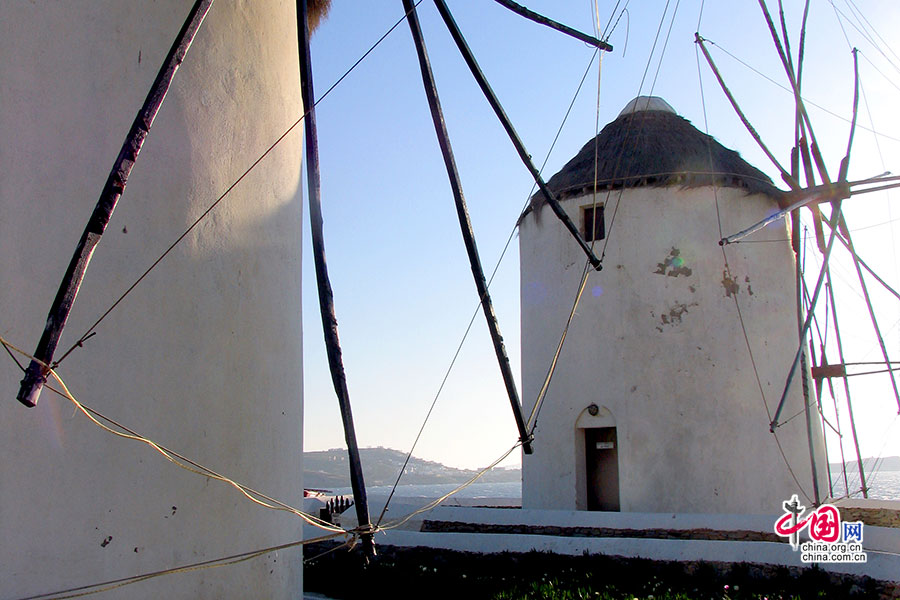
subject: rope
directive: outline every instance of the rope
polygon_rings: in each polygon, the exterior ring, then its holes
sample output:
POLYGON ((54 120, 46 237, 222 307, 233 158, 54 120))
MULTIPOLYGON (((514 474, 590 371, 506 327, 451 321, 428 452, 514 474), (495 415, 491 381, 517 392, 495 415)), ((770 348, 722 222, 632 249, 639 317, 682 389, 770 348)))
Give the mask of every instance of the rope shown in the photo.
POLYGON ((227 483, 239 491, 252 502, 269 509, 289 512, 299 517, 309 524, 331 532, 344 533, 344 530, 337 527, 245 485, 237 482, 150 439, 85 405, 75 398, 56 371, 33 356, 15 346, 0 336, 0 344, 31 360, 36 361, 48 370, 48 374, 59 384, 61 391, 54 390, 69 401, 92 422, 106 432, 122 438, 147 444, 177 466, 187 471, 205 477, 209 477, 227 483), (122 430, 118 431, 102 423, 101 419, 122 430))
MULTIPOLYGON (((732 295, 738 318, 761 400, 767 415, 768 422, 771 422, 771 413, 768 406, 758 369, 740 306, 736 295, 732 295)), ((701 64, 699 58, 699 50, 695 47, 695 54, 698 72, 698 76, 705 127, 707 135, 707 143, 711 169, 712 159, 711 139, 709 135, 708 117, 703 84, 701 64)), ((806 500, 810 502, 810 497, 805 491, 787 458, 777 434, 773 432, 773 436, 782 459, 791 477, 806 500)), ((720 240, 722 235, 722 225, 718 192, 718 187, 714 179, 712 182, 718 229, 720 240)), ((723 258, 724 268, 727 273, 731 273, 726 250, 724 246, 720 246, 723 258)), ((702 4, 700 18, 702 20, 702 4)))
MULTIPOLYGON (((745 324, 739 302, 736 295, 732 295, 745 342, 748 352, 762 402, 766 412, 768 421, 771 422, 771 413, 767 404, 764 391, 758 369, 745 324)), ((800 483, 785 453, 780 440, 779 440, 777 432, 773 432, 773 436, 784 463, 798 488, 808 502, 812 500, 800 483)), ((725 252, 725 248, 721 247, 724 256, 725 252)), ((726 259, 726 269, 728 269, 727 258, 726 259)))
MULTIPOLYGON (((597 0, 592 0, 592 11, 594 23, 594 32, 597 37, 601 37, 603 30, 607 31, 607 35, 605 36, 604 41, 608 41, 610 33, 610 25, 621 2, 621 0, 617 0, 616 3, 611 12, 608 20, 602 31, 599 27, 599 4, 597 0)), ((623 14, 620 12, 619 20, 623 14)), ((617 19, 616 24, 619 23, 617 19)), ((628 3, 626 2, 626 8, 628 3)), ((623 13, 625 7, 623 7, 623 13)))
POLYGON ((680 4, 680 0, 676 0, 676 4, 674 8, 670 23, 664 43, 663 47, 651 87, 650 93, 651 97, 656 84, 661 67, 667 48, 677 12, 680 4))
MULTIPOLYGON (((554 373, 569 329, 578 307, 592 269, 589 260, 585 260, 581 282, 552 360, 526 424, 526 428, 532 437, 536 428, 537 420, 554 373)), ((602 56, 598 66, 597 95, 595 114, 594 160, 594 182, 592 198, 592 219, 591 226, 592 230, 590 250, 593 255, 597 237, 596 232, 597 187, 598 171, 598 144, 602 67, 602 56)), ((597 27, 599 27, 599 13, 595 10, 597 21, 597 27)))
MULTIPOLYGON (((729 57, 779 88, 793 95, 793 91, 777 81, 768 76, 730 52, 722 46, 704 36, 703 41, 717 48, 729 57)), ((804 103, 812 106, 830 115, 847 123, 851 123, 851 120, 810 100, 803 96, 799 97, 804 103)), ((878 136, 895 141, 900 142, 900 138, 883 133, 858 123, 857 127, 868 131, 878 136)))
MULTIPOLYGON (((628 5, 630 4, 630 0, 627 0, 614 24, 613 24, 611 28, 609 27, 612 17, 615 13, 615 7, 606 26, 607 33, 603 41, 608 41, 613 33, 617 27, 623 15, 628 14, 627 9, 628 5)), ((626 34, 626 47, 627 45, 627 32, 626 34)), ((616 9, 618 6, 618 2, 617 0, 616 9)), ((624 55, 624 49, 623 51, 623 57, 624 55)))
MULTIPOLYGON (((863 31, 855 24, 842 12, 837 7, 832 0, 829 0, 836 14, 842 30, 849 45, 849 39, 843 25, 843 20, 845 20, 867 41, 882 55, 891 67, 900 72, 900 67, 889 57, 885 53, 881 48, 878 43, 873 40, 869 34, 863 31)), ((894 52, 890 47, 885 44, 892 53, 894 52)), ((878 37, 881 38, 880 34, 878 37)))
POLYGON ((586 266, 583 271, 581 281, 571 310, 568 317, 546 376, 537 397, 533 408, 527 422, 527 427, 533 435, 537 419, 555 370, 565 341, 572 321, 576 313, 578 305, 585 289, 590 273, 590 269, 586 266))
MULTIPOLYGON (((532 435, 536 427, 537 420, 556 368, 570 327, 576 313, 591 271, 589 264, 586 260, 578 290, 555 352, 528 420, 527 427, 532 435)), ((668 9, 670 0, 667 1, 638 90, 639 96, 645 82, 668 9)), ((614 224, 622 194, 620 191, 607 229, 601 253, 600 260, 604 259, 607 246, 611 237, 614 224)), ((593 208, 596 212, 597 202, 598 178, 597 172, 598 166, 598 140, 595 134, 594 145, 594 179, 593 208)), ((600 89, 598 72, 597 112, 595 129, 599 130, 599 111, 600 89)), ((625 153, 624 148, 617 158, 616 166, 613 172, 617 173, 625 153)), ((640 136, 640 132, 634 138, 630 138, 629 128, 625 142, 630 140, 632 144, 636 144, 640 136)), ((668 35, 659 59, 660 66, 663 59, 668 41, 668 35)), ((592 236, 591 247, 592 253, 596 242, 596 236, 592 236)), ((672 17, 673 22, 680 0, 677 0, 672 17)), ((605 202, 609 201, 612 190, 608 190, 605 202)), ((644 127, 641 123, 641 132, 644 127)))
POLYGON ((342 534, 334 534, 316 538, 296 541, 276 546, 251 551, 168 569, 92 584, 20 598, 16 600, 61 600, 82 597, 108 591, 162 576, 191 572, 237 564, 271 553, 304 545, 333 539, 342 534))
POLYGON ((900 414, 895 415, 891 423, 885 431, 882 444, 878 452, 878 457, 872 469, 870 468, 867 483, 867 489, 871 491, 874 484, 877 479, 877 475, 880 473, 880 469, 883 464, 885 447, 889 442, 894 440, 895 438, 890 434, 897 424, 900 418, 900 414))
MULTIPOLYGON (((858 78, 860 91, 862 92, 862 97, 871 126, 874 128, 875 126, 868 100, 862 80, 862 78, 858 78)), ((878 137, 874 136, 875 144, 883 170, 887 170, 883 152, 878 137)), ((886 190, 886 204, 889 220, 893 221, 892 200, 891 192, 886 190)), ((895 230, 890 228, 893 256, 897 257, 897 242, 895 230)), ((865 268, 873 274, 878 281, 892 292, 894 291, 876 274, 865 264, 865 268)), ((856 259, 861 265, 862 262, 857 255, 856 259)), ((895 262, 895 276, 897 273, 897 265, 895 262)), ((896 291, 893 295, 897 296, 896 291)))
MULTIPOLYGON (((671 0, 667 0, 663 14, 660 19, 656 35, 638 89, 637 96, 640 96, 642 90, 648 73, 666 15, 671 0)), ((606 235, 601 252, 600 260, 603 260, 612 232, 618 210, 619 204, 617 200, 610 218, 609 227, 606 228, 606 235)), ((616 166, 613 172, 617 174, 621 165, 621 161, 624 154, 624 148, 617 158, 616 166)), ((631 127, 626 131, 626 136, 623 145, 630 139, 631 127)), ((641 123, 641 129, 635 139, 640 137, 643 130, 643 122, 641 123)), ((660 57, 660 64, 664 55, 664 51, 660 57)), ((636 113, 632 113, 631 121, 633 120, 636 113)), ((607 193, 607 202, 611 194, 607 193)), ((631 143, 636 144, 636 140, 631 143)))
MULTIPOLYGON (((475 308, 461 340, 445 373, 421 427, 409 451, 389 494, 388 499, 376 523, 376 527, 380 524, 385 514, 408 464, 447 381, 464 344, 481 309, 482 297, 475 308)), ((543 173, 546 166, 572 110, 594 61, 599 56, 599 50, 595 49, 570 103, 538 173, 543 173)), ((518 225, 518 221, 512 228, 506 242, 487 282, 488 291, 494 279, 513 239, 518 225)), ((520 211, 520 215, 524 213, 538 184, 534 183, 520 211)))
POLYGON ((472 485, 486 473, 491 470, 510 455, 514 450, 522 445, 522 441, 517 441, 513 446, 488 466, 477 473, 464 483, 449 492, 407 515, 395 521, 390 522, 380 527, 376 527, 376 530, 385 530, 395 529, 401 526, 416 516, 429 511, 441 504, 443 501, 472 485))
POLYGON ((878 32, 852 0, 845 0, 854 12, 859 13, 859 16, 872 31, 879 40, 883 43, 890 53, 894 55, 894 57, 900 60, 900 58, 897 54, 878 32))
POLYGON ((352 550, 355 547, 356 543, 355 537, 353 540, 349 540, 335 547, 309 558, 303 558, 303 564, 305 565, 314 561, 322 557, 332 553, 340 550, 346 547, 348 550, 352 550))
POLYGON ((872 60, 868 58, 866 54, 860 50, 858 50, 858 54, 879 74, 884 78, 887 83, 899 91, 900 91, 900 86, 889 78, 885 73, 878 68, 872 60))
MULTIPOLYGON (((296 128, 317 105, 321 102, 399 26, 407 18, 405 14, 367 50, 364 54, 331 85, 321 97, 317 100, 291 125, 190 225, 143 273, 88 329, 78 340, 75 344, 64 353, 62 357, 52 364, 55 369, 68 355, 90 337, 95 328, 143 281, 157 265, 205 219, 226 196, 296 128)), ((417 0, 414 8, 418 6, 423 0, 417 0)))

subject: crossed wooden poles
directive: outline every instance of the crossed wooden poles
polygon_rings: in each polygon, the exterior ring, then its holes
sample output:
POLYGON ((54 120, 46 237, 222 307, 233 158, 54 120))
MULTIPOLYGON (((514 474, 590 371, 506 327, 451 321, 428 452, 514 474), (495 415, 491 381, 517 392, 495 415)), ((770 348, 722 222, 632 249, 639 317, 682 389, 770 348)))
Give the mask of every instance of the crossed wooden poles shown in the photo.
MULTIPOLYGON (((129 175, 172 81, 214 0, 196 0, 170 50, 127 136, 68 267, 50 310, 44 331, 20 386, 17 399, 28 407, 36 406, 50 369, 55 367, 54 355, 91 258, 125 189, 129 175)), ((315 107, 307 14, 307 0, 297 0, 301 93, 305 109, 306 155, 313 250, 321 315, 330 371, 340 407, 350 461, 350 475, 363 549, 367 559, 375 555, 373 536, 375 528, 370 523, 364 482, 338 335, 332 292, 325 259, 315 107)), ((422 69, 422 76, 451 183, 464 240, 478 291, 525 452, 531 453, 532 434, 526 430, 509 362, 491 302, 442 114, 415 9, 411 0, 403 0, 422 69)), ((443 0, 434 1, 471 71, 508 134, 517 151, 555 213, 572 235, 598 271, 602 266, 544 182, 480 69, 443 0)), ((500 4, 524 17, 555 29, 604 50, 612 50, 610 45, 531 11, 509 0, 495 0, 500 4)), ((94 333, 88 331, 63 358, 94 333)))
MULTIPOLYGON (((780 400, 770 423, 770 431, 775 434, 797 367, 801 367, 805 409, 815 501, 819 505, 821 497, 819 490, 809 411, 810 403, 806 372, 806 354, 803 350, 814 316, 814 309, 826 280, 835 326, 840 364, 831 366, 826 362, 824 343, 821 347, 822 364, 812 368, 817 384, 817 402, 821 403, 818 393, 825 378, 831 387, 831 377, 843 377, 863 496, 868 497, 849 389, 831 282, 829 262, 835 240, 839 240, 849 252, 853 260, 870 317, 886 364, 891 365, 884 340, 875 316, 862 269, 868 270, 881 284, 888 286, 857 256, 841 207, 842 201, 854 195, 884 190, 900 186, 900 177, 879 176, 849 183, 847 177, 858 112, 859 84, 857 50, 853 49, 854 69, 854 94, 852 118, 846 153, 840 165, 836 182, 830 178, 816 140, 815 134, 801 94, 802 66, 809 1, 805 2, 796 69, 793 60, 782 4, 779 0, 781 32, 780 36, 764 0, 758 1, 795 97, 795 143, 792 151, 790 172, 783 167, 763 142, 742 111, 724 81, 706 47, 706 40, 697 33, 695 39, 724 93, 747 130, 777 169, 790 190, 785 196, 781 211, 737 233, 722 238, 719 243, 723 246, 735 242, 790 214, 792 219, 792 244, 796 256, 797 308, 799 327, 799 345, 788 371, 780 400), (800 230, 799 210, 802 206, 809 208, 812 214, 818 247, 823 255, 823 265, 818 277, 804 317, 802 284, 803 280, 799 258, 800 230), (828 202, 832 208, 830 218, 823 217, 818 205, 828 202), (800 185, 800 163, 807 183, 805 188, 800 185), (829 226, 830 232, 826 243, 823 223, 829 226), (823 183, 816 185, 816 172, 823 183)), ((893 370, 889 370, 894 395, 900 410, 900 394, 893 370)), ((810 344, 812 357, 815 362, 814 346, 810 344)))

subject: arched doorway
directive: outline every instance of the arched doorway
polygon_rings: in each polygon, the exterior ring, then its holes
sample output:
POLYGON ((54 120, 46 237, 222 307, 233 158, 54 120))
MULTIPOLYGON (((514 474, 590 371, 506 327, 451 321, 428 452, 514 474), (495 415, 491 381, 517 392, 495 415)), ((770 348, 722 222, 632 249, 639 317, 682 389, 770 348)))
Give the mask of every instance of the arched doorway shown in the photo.
POLYGON ((615 421, 609 409, 593 404, 583 410, 576 423, 577 441, 576 451, 580 456, 578 474, 579 508, 595 511, 620 511, 618 451, 618 437, 615 421))

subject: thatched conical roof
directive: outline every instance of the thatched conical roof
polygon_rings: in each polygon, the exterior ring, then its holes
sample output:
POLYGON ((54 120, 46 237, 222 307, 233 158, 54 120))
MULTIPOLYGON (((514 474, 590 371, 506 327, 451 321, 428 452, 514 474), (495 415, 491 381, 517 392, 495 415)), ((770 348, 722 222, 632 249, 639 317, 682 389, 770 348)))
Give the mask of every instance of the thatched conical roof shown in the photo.
MULTIPOLYGON (((710 136, 698 130, 687 120, 680 116, 660 97, 639 97, 629 103, 619 116, 605 127, 597 137, 587 142, 577 155, 546 183, 559 199, 592 193, 595 185, 595 171, 597 190, 605 190, 645 186, 656 187, 672 186, 695 187, 712 185, 745 189, 748 194, 761 193, 780 199, 783 195, 765 174, 742 159, 738 153, 723 146, 710 136)), ((533 198, 538 202, 544 200, 539 192, 533 198)))

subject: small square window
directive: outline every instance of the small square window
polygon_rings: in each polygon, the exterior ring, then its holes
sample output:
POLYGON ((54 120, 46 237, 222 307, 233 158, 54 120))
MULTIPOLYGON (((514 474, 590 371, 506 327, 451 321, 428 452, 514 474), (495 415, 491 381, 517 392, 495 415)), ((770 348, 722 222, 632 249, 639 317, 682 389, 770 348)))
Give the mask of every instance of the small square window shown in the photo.
POLYGON ((598 203, 595 207, 594 205, 583 207, 583 232, 585 241, 589 242, 606 238, 605 237, 604 205, 598 203))

